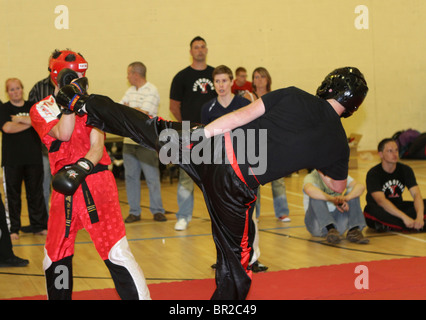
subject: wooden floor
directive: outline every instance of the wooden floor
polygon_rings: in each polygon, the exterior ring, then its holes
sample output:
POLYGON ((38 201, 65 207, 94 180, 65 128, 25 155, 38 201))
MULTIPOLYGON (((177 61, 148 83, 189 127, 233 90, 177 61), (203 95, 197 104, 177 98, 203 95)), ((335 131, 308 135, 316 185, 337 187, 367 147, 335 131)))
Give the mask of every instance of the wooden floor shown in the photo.
MULTIPOLYGON (((270 185, 262 187, 262 210, 259 222, 261 256, 259 260, 273 271, 326 265, 421 256, 426 256, 426 233, 401 234, 397 233, 378 234, 370 230, 363 230, 370 239, 369 245, 358 245, 349 243, 345 240, 337 246, 327 245, 322 238, 311 237, 304 225, 304 214, 301 190, 303 179, 307 172, 303 171, 285 179, 291 222, 284 223, 277 220, 274 215, 270 185)), ((148 284, 179 280, 213 278, 215 273, 210 267, 215 261, 215 250, 211 235, 210 222, 200 191, 196 188, 193 218, 186 231, 174 231, 174 225, 176 221, 175 212, 177 211, 176 194, 177 180, 172 183, 165 179, 162 185, 162 197, 165 209, 170 212, 167 216, 168 222, 154 222, 148 208, 148 190, 144 184, 142 191, 142 221, 126 225, 127 235, 133 254, 143 270, 148 284)), ((45 285, 42 265, 45 236, 21 234, 20 239, 13 242, 15 255, 31 260, 29 266, 22 268, 0 268, 0 298, 22 297, 45 294, 45 285)), ((74 270, 74 291, 107 288, 113 288, 113 283, 106 267, 99 257, 86 231, 81 230, 77 238, 73 262, 74 270)), ((364 152, 359 155, 358 169, 349 172, 356 179, 365 183, 366 171, 379 161, 374 153, 364 152)), ((426 198, 426 161, 404 161, 412 166, 415 171, 423 197, 426 198)), ((124 184, 123 180, 117 180, 122 208, 123 218, 127 217, 128 207, 124 184)), ((22 217, 23 225, 29 224, 25 205, 22 217)), ((362 208, 365 204, 365 194, 361 197, 362 208)), ((410 195, 404 195, 406 200, 410 195)))

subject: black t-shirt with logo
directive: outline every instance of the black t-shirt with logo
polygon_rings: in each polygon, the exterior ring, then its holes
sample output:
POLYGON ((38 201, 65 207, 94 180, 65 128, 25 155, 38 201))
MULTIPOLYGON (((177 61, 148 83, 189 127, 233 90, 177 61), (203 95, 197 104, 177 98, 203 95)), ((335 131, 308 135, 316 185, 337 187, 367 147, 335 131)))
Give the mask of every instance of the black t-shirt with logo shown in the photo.
POLYGON ((349 148, 346 134, 341 122, 340 117, 327 101, 295 87, 291 87, 273 91, 261 97, 265 107, 265 113, 259 118, 232 132, 233 138, 234 151, 242 173, 246 177, 257 165, 254 161, 263 162, 261 166, 265 168, 264 172, 256 170, 262 174, 254 172, 258 181, 262 184, 278 179, 298 170, 307 168, 320 170, 326 175, 336 180, 343 180, 347 178, 348 172, 349 148), (247 138, 246 146, 241 146, 237 141, 242 129, 247 138), (247 151, 251 150, 252 156, 242 160, 239 155, 245 153, 237 148, 245 147, 247 151), (258 157, 253 157, 253 147, 258 157), (260 133, 263 128, 263 134, 260 133))
POLYGON ((406 186, 409 190, 412 187, 417 185, 416 179, 413 170, 408 166, 401 163, 397 163, 396 168, 393 173, 388 173, 384 171, 382 165, 379 164, 369 170, 366 177, 367 193, 366 198, 367 204, 377 204, 371 194, 371 193, 379 191, 384 192, 386 198, 398 207, 403 201, 402 195, 406 186))
POLYGON ((196 123, 201 123, 201 111, 203 104, 217 96, 213 82, 212 75, 214 68, 210 66, 203 70, 196 70, 189 66, 178 73, 173 79, 170 91, 170 99, 176 100, 181 102, 181 109, 182 121, 190 121, 196 123))

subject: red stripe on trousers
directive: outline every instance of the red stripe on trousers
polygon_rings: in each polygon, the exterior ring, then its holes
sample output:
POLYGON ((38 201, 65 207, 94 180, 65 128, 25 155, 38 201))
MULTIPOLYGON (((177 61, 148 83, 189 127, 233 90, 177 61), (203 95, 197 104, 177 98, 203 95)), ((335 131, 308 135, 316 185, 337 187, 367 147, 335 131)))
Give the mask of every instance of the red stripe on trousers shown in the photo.
MULTIPOLYGON (((249 212, 252 203, 256 202, 257 196, 255 199, 249 203, 246 204, 248 207, 245 213, 245 225, 243 234, 240 246, 242 248, 241 259, 240 261, 246 272, 249 277, 252 278, 252 271, 248 269, 251 247, 250 249, 248 245, 249 217, 249 212)), ((233 149, 232 143, 229 132, 224 135, 225 139, 225 143, 226 153, 229 161, 233 169, 242 182, 244 182, 247 186, 247 184, 242 174, 237 162, 236 156, 233 149)))
POLYGON ((371 215, 365 212, 363 212, 363 213, 365 217, 366 218, 371 220, 376 221, 380 223, 393 229, 399 230, 403 230, 403 228, 397 225, 390 224, 382 221, 371 215))

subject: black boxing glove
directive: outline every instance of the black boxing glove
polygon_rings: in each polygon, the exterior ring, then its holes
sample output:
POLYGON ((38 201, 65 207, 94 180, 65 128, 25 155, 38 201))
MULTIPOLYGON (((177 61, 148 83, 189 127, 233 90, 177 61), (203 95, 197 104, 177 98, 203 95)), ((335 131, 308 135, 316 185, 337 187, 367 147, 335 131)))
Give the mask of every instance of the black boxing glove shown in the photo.
POLYGON ((83 115, 85 113, 82 109, 86 102, 88 98, 88 96, 82 93, 79 87, 73 83, 73 84, 66 85, 62 88, 61 88, 56 96, 56 102, 63 108, 74 112, 79 115, 83 115))
POLYGON ((71 81, 71 85, 73 85, 77 87, 82 94, 86 95, 87 93, 89 84, 88 79, 87 77, 81 77, 83 78, 78 78, 71 81))
POLYGON ((59 73, 57 78, 58 84, 59 89, 60 89, 67 85, 72 84, 76 86, 79 91, 83 94, 87 94, 88 86, 88 79, 85 77, 79 78, 78 74, 73 70, 68 68, 63 68, 59 73))
POLYGON ((62 194, 67 195, 73 195, 76 191, 80 185, 85 179, 93 170, 94 166, 92 162, 86 158, 82 158, 72 165, 68 165, 61 169, 56 173, 52 179, 52 186, 54 190, 62 194))
POLYGON ((78 79, 78 75, 74 70, 67 68, 63 68, 59 73, 57 79, 58 87, 61 88, 69 84, 71 84, 72 80, 78 79))

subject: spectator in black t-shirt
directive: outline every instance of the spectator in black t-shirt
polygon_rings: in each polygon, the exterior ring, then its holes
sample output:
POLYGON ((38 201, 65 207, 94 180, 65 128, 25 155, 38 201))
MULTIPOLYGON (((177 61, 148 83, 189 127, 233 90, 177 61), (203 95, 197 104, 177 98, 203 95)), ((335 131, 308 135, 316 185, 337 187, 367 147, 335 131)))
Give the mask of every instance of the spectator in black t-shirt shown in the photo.
MULTIPOLYGON (((208 51, 206 41, 197 35, 190 43, 190 53, 192 57, 192 64, 178 73, 173 79, 170 91, 170 110, 174 117, 179 121, 189 121, 195 123, 201 123, 201 111, 203 104, 217 96, 214 88, 212 75, 214 68, 208 65, 206 61, 208 51)), ((179 180, 177 194, 177 198, 179 210, 176 215, 177 219, 175 230, 181 231, 186 229, 189 222, 192 218, 193 207, 194 203, 194 185, 192 180, 181 168, 179 171, 179 180)))
POLYGON ((272 91, 249 105, 227 114, 205 126, 169 121, 158 118, 151 118, 144 114, 119 104, 104 96, 93 94, 89 96, 81 93, 75 85, 69 85, 62 88, 56 98, 58 104, 79 114, 87 113, 87 124, 111 133, 129 137, 141 144, 157 151, 162 162, 173 161, 188 173, 202 191, 211 220, 213 237, 217 252, 216 287, 211 299, 245 299, 250 289, 252 272, 248 266, 253 253, 254 224, 252 217, 258 187, 302 168, 316 168, 327 187, 340 194, 345 190, 347 182, 349 154, 347 139, 340 117, 348 117, 356 111, 366 96, 368 89, 364 76, 358 69, 351 67, 335 69, 324 80, 317 91, 317 96, 293 87, 272 91), (253 154, 257 150, 262 152, 253 154))
POLYGON ((47 234, 47 219, 48 217, 42 189, 43 177, 43 170, 41 146, 41 142, 35 130, 32 128, 29 113, 31 106, 31 102, 23 100, 23 86, 20 80, 15 78, 11 78, 6 81, 6 91, 10 100, 1 106, 0 111, 0 127, 2 131, 2 166, 4 170, 5 193, 8 213, 10 220, 10 232, 12 240, 19 239, 19 231, 28 232, 44 235, 47 234), (21 192, 22 182, 25 183, 26 194, 30 226, 21 228, 21 192))
MULTIPOLYGON (((0 267, 20 267, 28 265, 29 261, 18 257, 14 253, 12 247, 11 239, 9 235, 9 229, 7 223, 5 210, 3 202, 0 196, 0 267)), ((2 107, 2 102, 0 99, 0 110, 2 107)))
POLYGON ((408 166, 399 162, 399 152, 397 143, 392 139, 388 138, 381 141, 378 146, 379 155, 381 159, 381 163, 370 169, 366 176, 367 193, 366 198, 367 204, 364 210, 364 214, 368 226, 379 231, 393 230, 398 231, 424 231, 424 225, 426 201, 422 197, 421 193, 416 181, 415 175, 412 169, 408 166), (404 201, 402 195, 406 186, 414 201, 404 201))

